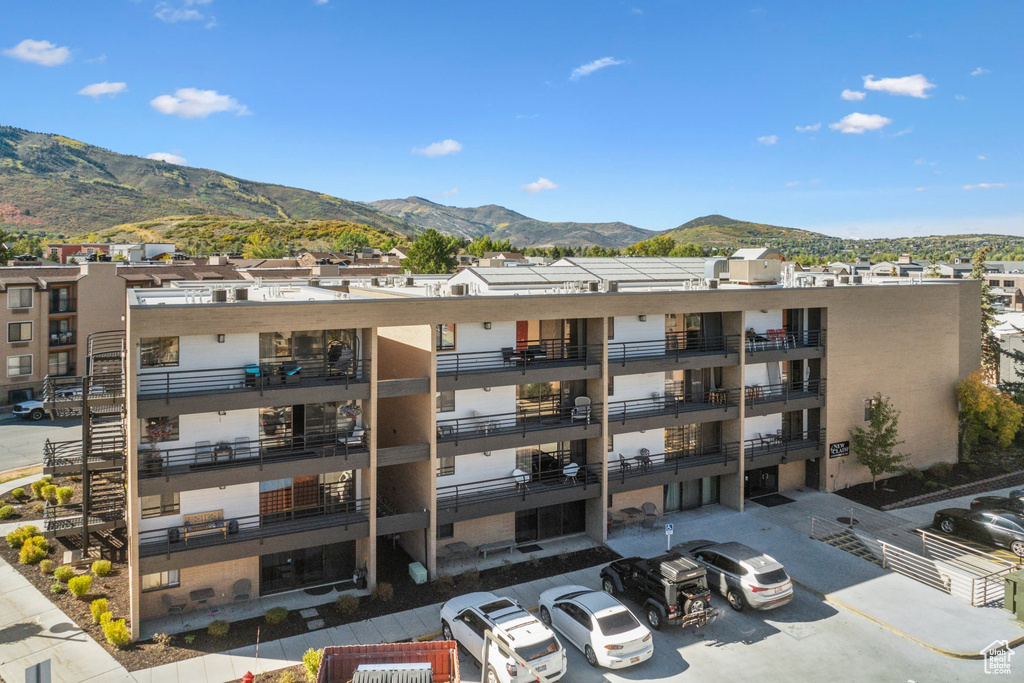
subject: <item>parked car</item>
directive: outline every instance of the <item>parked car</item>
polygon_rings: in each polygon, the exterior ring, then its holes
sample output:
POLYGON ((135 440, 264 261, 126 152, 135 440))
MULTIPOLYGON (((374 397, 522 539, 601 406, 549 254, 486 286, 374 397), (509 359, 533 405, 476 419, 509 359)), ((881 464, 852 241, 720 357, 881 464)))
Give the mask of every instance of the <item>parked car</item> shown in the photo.
POLYGON ((47 416, 47 412, 43 406, 43 402, 38 400, 28 400, 15 405, 12 413, 22 419, 38 421, 47 416))
POLYGON ((675 545, 673 550, 690 557, 706 569, 710 588, 717 590, 724 596, 734 610, 741 611, 747 607, 762 610, 772 609, 789 603, 794 597, 793 585, 782 564, 757 550, 736 542, 718 543, 707 540, 695 540, 675 545))
POLYGON ((609 594, 577 585, 570 585, 553 588, 543 592, 539 600, 539 617, 542 622, 552 627, 582 651, 591 667, 601 666, 614 669, 625 668, 647 660, 653 655, 654 647, 652 635, 621 602, 609 594))
POLYGON ((706 570, 691 560, 673 552, 649 559, 634 557, 617 560, 601 570, 602 588, 610 595, 626 593, 642 606, 649 626, 658 631, 663 624, 698 627, 710 623, 718 616, 717 610, 710 605, 710 592, 707 586, 706 570))
POLYGON ((446 602, 441 609, 441 625, 443 637, 447 640, 455 640, 477 660, 486 671, 485 683, 512 683, 518 680, 519 664, 514 658, 505 655, 496 647, 490 646, 486 664, 484 660, 484 634, 487 630, 529 664, 549 683, 556 681, 564 675, 566 668, 566 652, 551 629, 512 600, 484 592, 476 592, 457 597, 446 602))
POLYGON ((1010 492, 1007 497, 997 496, 981 496, 971 501, 970 506, 970 510, 1001 510, 1014 512, 1019 514, 1024 513, 1024 489, 1018 489, 1010 492))
POLYGON ((1006 548, 1019 557, 1024 557, 1024 518, 1013 512, 993 510, 972 510, 956 508, 946 508, 936 512, 933 521, 933 527, 949 534, 980 541, 987 544, 1006 548))

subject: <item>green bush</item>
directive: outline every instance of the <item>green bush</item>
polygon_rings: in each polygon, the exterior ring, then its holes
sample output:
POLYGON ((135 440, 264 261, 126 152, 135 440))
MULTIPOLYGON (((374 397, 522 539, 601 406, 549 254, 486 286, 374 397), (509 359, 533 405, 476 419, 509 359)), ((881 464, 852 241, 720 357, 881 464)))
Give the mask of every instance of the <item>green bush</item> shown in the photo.
POLYGON ((929 468, 928 473, 933 477, 937 479, 946 479, 950 477, 954 470, 954 465, 951 463, 939 463, 929 468))
POLYGON ((226 637, 230 629, 230 625, 227 621, 221 620, 215 620, 208 625, 207 630, 209 635, 216 638, 222 638, 226 637))
POLYGON ((391 583, 381 582, 374 587, 371 592, 371 597, 375 600, 381 602, 389 602, 393 600, 394 596, 394 589, 391 583))
POLYGON ((39 531, 37 527, 32 525, 17 527, 17 528, 7 534, 6 539, 10 547, 16 549, 21 548, 25 541, 38 535, 39 531))
POLYGON ((15 499, 22 500, 27 496, 26 492, 24 488, 19 487, 13 490, 11 494, 15 499))
POLYGON ((454 577, 447 573, 443 573, 438 575, 433 584, 435 590, 444 595, 448 595, 454 593, 455 589, 455 584, 454 577))
POLYGON ((112 612, 108 611, 104 611, 106 612, 101 613, 99 619, 99 623, 101 627, 112 621, 113 617, 112 612))
POLYGON ((286 669, 281 672, 277 680, 277 683, 299 683, 299 679, 297 674, 291 669, 286 669))
POLYGON ((196 638, 196 634, 191 633, 184 635, 184 640, 187 645, 192 645, 196 638))
POLYGON ((267 610, 265 614, 266 621, 268 625, 277 625, 284 622, 288 616, 288 609, 282 606, 278 606, 267 610))
POLYGON ((153 641, 158 645, 165 648, 170 646, 173 642, 173 635, 164 633, 155 633, 153 636, 153 641))
POLYGON ((43 536, 35 536, 25 541, 22 546, 19 555, 19 560, 21 564, 35 564, 45 559, 50 549, 43 536))
POLYGON ((93 622, 98 625, 101 622, 101 618, 104 613, 108 613, 108 601, 104 598, 94 599, 90 604, 90 609, 92 616, 93 622))
POLYGON ((316 681, 318 672, 323 654, 324 650, 320 650, 308 649, 304 654, 302 659, 308 680, 312 682, 316 681))
POLYGON ((55 485, 49 484, 43 486, 41 490, 41 496, 46 502, 53 503, 57 503, 57 493, 58 487, 55 485))
POLYGON ((49 559, 42 559, 39 564, 40 570, 42 574, 47 575, 52 574, 54 570, 54 562, 49 559))
POLYGON ((32 508, 33 511, 38 514, 42 514, 45 509, 45 503, 40 502, 33 505, 32 508))
POLYGON ((96 576, 101 577, 108 575, 111 570, 111 562, 108 560, 97 560, 92 563, 91 568, 92 573, 96 576))
POLYGON ((75 576, 75 570, 69 565, 61 565, 54 570, 54 578, 65 583, 75 576))
POLYGON ((70 502, 74 494, 74 489, 71 487, 61 487, 56 489, 56 497, 59 504, 66 504, 70 502))
POLYGON ((36 481, 31 483, 30 487, 35 498, 40 499, 44 498, 42 491, 43 487, 50 485, 53 478, 47 475, 36 481))
POLYGON ((15 511, 14 507, 8 505, 0 507, 0 519, 8 519, 13 515, 15 511))
POLYGON ((337 610, 341 615, 348 616, 354 614, 359 608, 359 599, 351 594, 340 594, 334 603, 337 610))
POLYGON ((944 484, 940 482, 932 480, 924 481, 924 489, 929 492, 933 492, 949 488, 944 484))
POLYGON ((111 619, 103 625, 103 631, 108 643, 120 649, 125 648, 131 641, 131 636, 124 619, 114 620, 111 619))
POLYGON ((60 594, 66 590, 65 585, 58 581, 55 581, 51 584, 50 589, 51 593, 56 594, 60 594))
POLYGON ((92 586, 92 577, 87 575, 83 575, 81 576, 77 576, 69 580, 67 583, 69 589, 74 596, 80 598, 88 593, 92 586))

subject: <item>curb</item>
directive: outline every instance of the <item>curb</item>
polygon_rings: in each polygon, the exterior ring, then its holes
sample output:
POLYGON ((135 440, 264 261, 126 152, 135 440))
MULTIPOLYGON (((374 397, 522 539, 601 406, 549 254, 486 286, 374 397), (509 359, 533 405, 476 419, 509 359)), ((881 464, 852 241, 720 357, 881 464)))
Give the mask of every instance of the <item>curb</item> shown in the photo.
MULTIPOLYGON (((949 650, 929 643, 905 632, 879 619, 815 589, 791 577, 793 583, 814 594, 826 602, 840 608, 857 615, 901 637, 924 647, 936 653, 956 659, 975 660, 981 660, 985 657, 979 652, 949 650)), ((1024 644, 1024 635, 1008 641, 1008 647, 1012 649, 1024 644)))

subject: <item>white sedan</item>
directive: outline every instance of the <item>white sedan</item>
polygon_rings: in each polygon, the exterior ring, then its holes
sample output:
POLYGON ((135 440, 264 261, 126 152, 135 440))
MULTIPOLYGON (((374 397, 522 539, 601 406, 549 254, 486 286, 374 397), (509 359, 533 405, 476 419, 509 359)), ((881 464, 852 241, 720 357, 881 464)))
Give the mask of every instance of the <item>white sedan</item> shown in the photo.
POLYGON ((540 595, 539 614, 541 621, 555 629, 582 651, 591 665, 615 669, 628 667, 649 659, 653 654, 654 646, 651 634, 622 603, 607 593, 576 585, 551 588, 540 595))

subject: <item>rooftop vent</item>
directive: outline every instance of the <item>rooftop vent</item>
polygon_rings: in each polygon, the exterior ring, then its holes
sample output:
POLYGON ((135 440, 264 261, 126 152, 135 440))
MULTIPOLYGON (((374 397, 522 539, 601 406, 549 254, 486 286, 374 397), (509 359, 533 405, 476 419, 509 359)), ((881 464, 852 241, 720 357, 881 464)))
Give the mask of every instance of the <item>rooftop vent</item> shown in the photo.
POLYGON ((248 300, 248 288, 236 288, 234 291, 236 301, 244 301, 248 300))
POLYGON ((220 303, 227 302, 227 290, 223 289, 214 289, 211 293, 211 298, 212 302, 216 303, 220 303))

